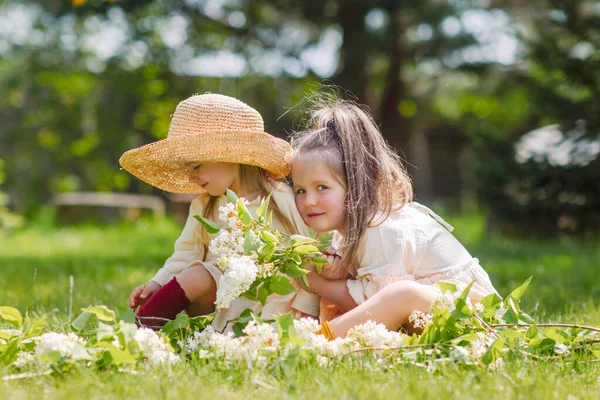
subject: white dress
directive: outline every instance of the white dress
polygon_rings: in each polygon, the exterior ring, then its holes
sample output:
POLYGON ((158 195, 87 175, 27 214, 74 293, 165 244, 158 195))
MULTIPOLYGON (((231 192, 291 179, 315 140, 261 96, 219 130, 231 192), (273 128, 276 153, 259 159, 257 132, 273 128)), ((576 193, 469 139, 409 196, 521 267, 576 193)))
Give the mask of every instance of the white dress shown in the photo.
MULTIPOLYGON (((209 251, 204 262, 205 245, 203 237, 214 238, 215 235, 202 234, 203 227, 193 216, 202 214, 210 196, 200 195, 191 203, 189 215, 182 233, 175 245, 175 250, 173 254, 156 274, 152 280, 162 285, 166 283, 185 269, 195 263, 201 262, 214 278, 218 288, 220 278, 223 273, 216 265, 216 257, 209 251)), ((319 316, 319 297, 300 289, 297 293, 283 296, 274 294, 268 297, 266 304, 262 306, 260 302, 242 298, 235 299, 227 309, 217 309, 212 325, 217 331, 230 331, 232 325, 227 322, 238 317, 244 309, 249 308, 256 312, 262 311, 262 318, 269 319, 280 313, 286 313, 293 308, 303 313, 315 316, 319 316)), ((271 201, 277 204, 282 213, 297 230, 297 234, 308 235, 308 229, 302 220, 296 209, 293 191, 289 186, 282 184, 273 189, 271 201)), ((248 210, 256 219, 256 211, 262 199, 258 198, 247 205, 248 210)), ((274 216, 272 225, 281 232, 286 232, 284 226, 274 216)), ((227 202, 225 195, 219 197, 215 210, 227 202)), ((297 283, 292 281, 297 287, 297 283)))
MULTIPOLYGON (((413 201, 393 213, 381 225, 368 228, 358 253, 359 267, 354 278, 347 281, 347 286, 350 294, 356 303, 360 304, 387 285, 400 280, 409 280, 433 286, 438 281, 453 283, 461 290, 474 281, 469 297, 477 302, 490 293, 497 293, 487 274, 480 265, 477 258, 473 258, 460 242, 450 233, 453 229, 450 225, 428 208, 413 201)), ((335 233, 333 240, 334 247, 338 247, 343 239, 339 233, 335 233)))

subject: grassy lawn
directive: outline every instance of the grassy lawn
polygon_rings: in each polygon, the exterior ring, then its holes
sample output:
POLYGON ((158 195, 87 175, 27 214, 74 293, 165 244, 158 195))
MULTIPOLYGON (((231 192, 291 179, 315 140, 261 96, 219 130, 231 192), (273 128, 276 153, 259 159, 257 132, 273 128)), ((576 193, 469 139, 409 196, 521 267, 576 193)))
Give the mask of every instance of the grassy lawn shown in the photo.
MULTIPOLYGON (((315 362, 306 361, 294 366, 283 366, 267 370, 238 369, 224 370, 196 361, 168 369, 143 371, 136 375, 114 372, 100 373, 85 369, 73 371, 63 377, 42 377, 0 383, 0 398, 194 398, 212 396, 232 398, 265 397, 274 398, 380 398, 391 395, 406 398, 478 398, 495 399, 518 398, 596 399, 600 390, 600 363, 574 363, 568 364, 509 362, 503 368, 493 371, 460 367, 444 364, 444 368, 431 372, 415 367, 394 368, 383 371, 372 368, 374 363, 345 363, 332 370, 324 370, 315 362)), ((69 312, 76 317, 80 308, 93 304, 104 304, 110 307, 125 305, 131 289, 150 278, 170 254, 181 228, 170 221, 144 221, 130 225, 67 228, 47 230, 31 228, 0 239, 0 305, 11 305, 27 313, 49 315, 49 330, 68 331, 69 312)), ((485 236, 481 218, 463 217, 447 220, 456 226, 456 234, 490 274, 492 281, 503 296, 533 274, 534 280, 521 304, 537 321, 578 323, 600 326, 600 307, 593 300, 600 298, 600 249, 597 238, 560 238, 551 240, 515 239, 485 236)), ((6 375, 5 367, 0 366, 0 375, 6 375)))

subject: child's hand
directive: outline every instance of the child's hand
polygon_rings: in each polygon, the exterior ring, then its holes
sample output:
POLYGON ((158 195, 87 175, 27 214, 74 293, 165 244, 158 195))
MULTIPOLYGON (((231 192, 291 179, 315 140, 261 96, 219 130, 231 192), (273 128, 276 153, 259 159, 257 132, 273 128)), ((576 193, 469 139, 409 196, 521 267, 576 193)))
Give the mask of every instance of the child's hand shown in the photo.
POLYGON ((322 269, 321 276, 329 280, 337 280, 341 279, 346 278, 348 272, 347 271, 344 265, 340 263, 341 258, 335 251, 333 247, 329 246, 323 250, 323 253, 326 257, 330 264, 323 265, 322 269))
POLYGON ((130 296, 130 308, 135 309, 139 306, 141 306, 155 293, 161 288, 161 285, 153 281, 148 282, 143 284, 134 289, 130 296))

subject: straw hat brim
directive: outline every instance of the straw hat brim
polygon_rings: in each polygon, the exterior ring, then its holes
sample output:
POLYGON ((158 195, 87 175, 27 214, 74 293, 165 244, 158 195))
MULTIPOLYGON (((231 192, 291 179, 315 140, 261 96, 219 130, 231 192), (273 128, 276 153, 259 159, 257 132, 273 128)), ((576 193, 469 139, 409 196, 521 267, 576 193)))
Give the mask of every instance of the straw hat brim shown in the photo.
POLYGON ((125 152, 119 160, 120 166, 143 181, 162 190, 174 193, 191 193, 200 194, 206 191, 199 186, 189 182, 189 167, 192 162, 222 162, 246 164, 260 167, 271 173, 274 178, 282 178, 289 174, 290 168, 289 162, 291 154, 291 146, 285 141, 264 132, 215 132, 198 135, 190 135, 164 139, 125 152))

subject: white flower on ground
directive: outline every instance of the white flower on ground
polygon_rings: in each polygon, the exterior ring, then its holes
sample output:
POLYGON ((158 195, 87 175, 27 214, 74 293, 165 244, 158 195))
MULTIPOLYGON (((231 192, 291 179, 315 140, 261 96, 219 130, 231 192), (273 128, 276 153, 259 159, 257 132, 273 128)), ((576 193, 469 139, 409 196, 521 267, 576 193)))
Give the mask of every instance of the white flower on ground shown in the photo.
POLYGON ((157 335, 153 330, 146 328, 140 328, 136 331, 135 338, 142 353, 145 359, 150 365, 167 365, 176 363, 180 361, 179 356, 174 353, 170 344, 166 343, 164 338, 157 335))
POLYGON ((279 337, 277 332, 275 328, 270 324, 264 323, 257 325, 255 321, 250 321, 242 331, 251 339, 256 342, 261 344, 265 344, 271 346, 279 346, 279 337))
POLYGON ((379 324, 370 320, 363 324, 356 326, 348 331, 347 338, 364 347, 394 347, 401 346, 403 342, 403 335, 398 332, 388 331, 384 324, 379 324))
POLYGON ((454 361, 459 361, 457 362, 464 361, 468 361, 469 357, 469 351, 465 348, 460 346, 455 348, 450 352, 450 358, 454 361))
POLYGON ((66 334, 51 332, 43 334, 35 339, 36 344, 35 351, 35 356, 42 356, 57 352, 59 353, 61 357, 70 357, 74 356, 77 358, 86 358, 87 353, 84 348, 86 342, 84 339, 80 338, 73 333, 66 334), (82 350, 84 354, 81 353, 82 350))
POLYGON ((248 290, 257 277, 258 273, 258 269, 255 262, 248 256, 234 258, 229 259, 229 266, 220 278, 215 303, 218 308, 228 308, 232 301, 237 298, 243 293, 248 290))
POLYGON ((414 328, 419 329, 423 329, 432 322, 433 316, 428 313, 424 313, 419 310, 415 310, 409 315, 408 321, 413 324, 414 328))
POLYGON ((570 354, 570 350, 569 347, 563 344, 556 343, 554 347, 554 352, 559 355, 567 356, 570 354))

